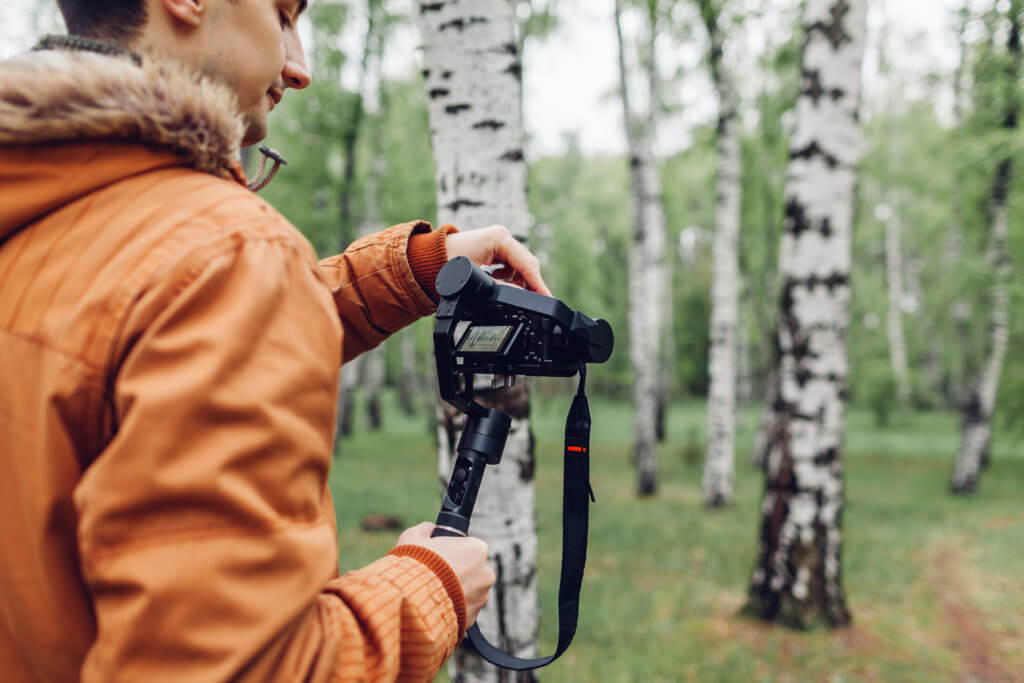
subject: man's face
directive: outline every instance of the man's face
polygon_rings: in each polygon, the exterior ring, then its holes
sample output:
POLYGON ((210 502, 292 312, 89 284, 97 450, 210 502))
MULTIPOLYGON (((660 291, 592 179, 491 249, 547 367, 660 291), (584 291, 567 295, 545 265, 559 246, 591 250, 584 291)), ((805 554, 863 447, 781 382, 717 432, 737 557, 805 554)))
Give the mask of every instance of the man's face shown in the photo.
POLYGON ((231 87, 238 99, 246 124, 243 145, 251 145, 263 139, 268 133, 268 115, 288 88, 305 88, 311 81, 296 23, 306 4, 306 0, 206 0, 205 15, 199 28, 198 65, 203 72, 231 87))

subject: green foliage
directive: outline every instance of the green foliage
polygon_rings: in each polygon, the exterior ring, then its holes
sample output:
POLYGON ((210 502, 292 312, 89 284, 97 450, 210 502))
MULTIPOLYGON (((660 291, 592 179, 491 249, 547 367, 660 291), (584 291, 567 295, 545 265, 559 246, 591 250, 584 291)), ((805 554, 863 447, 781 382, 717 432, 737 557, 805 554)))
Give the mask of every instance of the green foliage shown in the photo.
POLYGON ((341 135, 346 124, 345 113, 351 110, 353 95, 332 84, 321 81, 316 82, 300 94, 293 93, 282 102, 272 115, 270 136, 267 142, 281 152, 290 162, 263 191, 263 196, 302 231, 321 255, 336 252, 341 236, 338 217, 338 198, 343 166, 341 135))

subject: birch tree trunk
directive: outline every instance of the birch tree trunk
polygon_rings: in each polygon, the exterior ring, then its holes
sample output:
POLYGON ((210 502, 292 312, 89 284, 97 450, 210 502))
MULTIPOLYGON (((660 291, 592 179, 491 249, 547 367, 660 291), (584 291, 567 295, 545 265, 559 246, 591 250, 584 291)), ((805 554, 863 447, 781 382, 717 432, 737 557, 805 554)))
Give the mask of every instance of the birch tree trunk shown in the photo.
MULTIPOLYGON (((525 242, 530 222, 526 199, 526 176, 521 109, 521 68, 515 3, 510 0, 444 0, 418 3, 418 19, 424 46, 424 68, 436 169, 438 223, 452 223, 465 229, 499 223, 507 226, 516 238, 525 242)), ((487 639, 519 658, 536 656, 538 609, 535 577, 537 562, 533 440, 529 419, 529 396, 524 382, 514 388, 478 393, 478 400, 508 413, 513 421, 501 464, 487 469, 469 531, 488 543, 497 580, 490 600, 480 613, 478 623, 487 639)), ((531 672, 514 675, 497 669, 470 651, 459 647, 451 663, 451 674, 455 681, 535 680, 531 672)), ((439 430, 439 476, 447 483, 461 422, 448 410, 439 430)))
POLYGON ((336 453, 338 448, 340 439, 351 434, 353 430, 354 398, 354 392, 359 380, 360 370, 363 358, 359 356, 346 363, 340 370, 338 396, 336 404, 336 417, 335 422, 336 426, 334 448, 336 453))
POLYGON ((373 47, 376 42, 375 35, 378 30, 377 23, 380 0, 367 0, 366 9, 366 27, 365 36, 358 74, 358 80, 349 123, 343 137, 344 164, 342 182, 338 194, 340 227, 338 251, 343 251, 353 239, 352 196, 355 182, 356 156, 357 144, 365 115, 364 101, 370 60, 373 55, 373 47))
POLYGON ((419 396, 424 395, 421 379, 419 373, 417 358, 414 327, 410 326, 402 330, 399 334, 399 344, 401 375, 397 389, 398 404, 401 411, 408 416, 416 415, 419 396))
MULTIPOLYGON (((991 301, 988 350, 982 371, 964 407, 961 426, 961 446, 955 463, 951 485, 952 492, 959 494, 970 494, 976 490, 983 461, 991 446, 992 421, 1002 368, 1007 350, 1009 334, 1010 296, 1009 286, 1012 273, 1012 263, 1008 249, 1009 229, 1008 196, 1013 176, 1013 157, 1008 155, 998 165, 990 202, 990 216, 991 224, 986 258, 992 269, 991 301)), ((1011 62, 1007 70, 1009 87, 1016 89, 1020 71, 1021 51, 1020 0, 1016 0, 1009 5, 1010 27, 1008 46, 1011 62)), ((1010 96, 1003 124, 1004 131, 1014 131, 1017 127, 1019 106, 1018 93, 1010 96)))
POLYGON ((841 524, 843 492, 841 451, 847 394, 847 362, 845 344, 849 313, 853 194, 856 168, 861 148, 858 114, 866 24, 866 0, 807 0, 803 15, 805 42, 801 59, 801 85, 787 177, 786 216, 780 251, 781 292, 779 314, 780 373, 774 432, 766 469, 766 484, 761 508, 760 545, 744 611, 755 617, 805 629, 821 622, 832 627, 847 625, 851 620, 841 582, 841 524))
MULTIPOLYGON (((367 0, 367 21, 359 67, 356 93, 348 123, 343 136, 344 167, 342 182, 338 192, 339 215, 338 246, 340 251, 344 250, 353 237, 351 198, 355 175, 357 143, 364 119, 365 107, 364 99, 374 45, 380 44, 376 39, 378 31, 375 22, 380 0, 367 0)), ((350 435, 353 431, 354 393, 362 375, 364 363, 372 362, 368 357, 361 357, 349 362, 340 371, 336 409, 334 444, 334 453, 338 452, 339 443, 342 437, 350 435)))
MULTIPOLYGON (((882 178, 883 187, 875 194, 885 199, 875 207, 875 218, 882 223, 885 230, 885 246, 887 305, 886 334, 890 358, 890 367, 896 388, 899 407, 903 411, 908 407, 910 394, 910 381, 903 328, 902 311, 904 275, 901 241, 900 203, 896 202, 888 188, 898 181, 904 162, 905 153, 901 141, 892 131, 892 124, 887 120, 883 125, 886 168, 882 178)), ((881 33, 878 56, 879 71, 886 84, 886 102, 898 101, 902 86, 898 79, 893 80, 888 50, 888 25, 883 25, 881 33)))
POLYGON ((674 303, 673 299, 674 279, 674 264, 672 254, 674 250, 666 249, 664 253, 664 267, 662 277, 661 327, 664 331, 664 340, 661 344, 659 366, 661 370, 658 374, 658 392, 655 430, 657 443, 664 443, 668 435, 668 406, 673 390, 673 370, 676 366, 676 356, 675 345, 672 341, 674 334, 674 303))
POLYGON ((710 0, 700 0, 700 10, 710 43, 710 65, 719 105, 717 133, 717 147, 715 232, 712 249, 713 256, 709 361, 708 442, 703 479, 704 501, 708 507, 728 506, 733 501, 735 418, 737 372, 737 339, 739 271, 738 262, 738 248, 740 213, 741 158, 735 96, 730 77, 723 63, 723 37, 720 25, 721 5, 710 0))
MULTIPOLYGON (((379 206, 379 196, 381 181, 387 171, 382 124, 382 116, 378 116, 369 132, 372 136, 370 144, 370 162, 364 185, 364 198, 361 224, 359 234, 365 236, 381 229, 379 206)), ((364 354, 362 368, 362 386, 365 394, 367 425, 371 431, 380 430, 382 423, 381 394, 385 383, 386 341, 364 354)), ((373 62, 372 78, 375 84, 376 99, 372 99, 365 93, 360 99, 370 108, 380 113, 388 108, 383 86, 383 29, 379 27, 374 32, 374 27, 382 23, 375 15, 382 11, 379 0, 371 0, 368 4, 369 19, 367 41, 373 47, 366 50, 373 62)))
POLYGON ((879 208, 879 218, 883 221, 885 228, 885 246, 888 300, 887 321, 887 335, 890 354, 890 361, 896 385, 900 408, 908 408, 910 396, 910 382, 902 320, 903 282, 903 269, 901 243, 901 225, 899 217, 899 206, 884 205, 879 208))
POLYGON ((665 221, 661 195, 661 185, 653 148, 657 114, 658 80, 653 46, 657 35, 653 12, 648 13, 650 34, 647 52, 647 77, 651 103, 642 130, 637 130, 630 101, 623 35, 621 28, 622 0, 615 0, 615 19, 619 50, 619 72, 624 121, 630 158, 631 194, 633 213, 633 239, 629 256, 629 326, 631 362, 633 371, 634 437, 633 453, 637 472, 637 489, 640 496, 654 495, 657 488, 657 462, 656 458, 661 324, 661 293, 664 283, 665 221))

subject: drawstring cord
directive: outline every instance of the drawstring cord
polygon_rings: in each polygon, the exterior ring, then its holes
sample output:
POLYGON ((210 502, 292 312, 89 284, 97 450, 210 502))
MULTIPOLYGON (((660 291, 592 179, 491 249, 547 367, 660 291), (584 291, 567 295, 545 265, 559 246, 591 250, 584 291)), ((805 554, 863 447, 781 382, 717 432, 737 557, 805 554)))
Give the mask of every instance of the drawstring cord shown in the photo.
POLYGON ((247 186, 250 191, 254 192, 258 192, 264 188, 276 175, 282 165, 287 166, 288 162, 280 153, 271 148, 262 145, 258 148, 262 155, 258 168, 253 181, 249 182, 247 186), (262 178, 268 157, 274 161, 274 165, 266 176, 262 178))

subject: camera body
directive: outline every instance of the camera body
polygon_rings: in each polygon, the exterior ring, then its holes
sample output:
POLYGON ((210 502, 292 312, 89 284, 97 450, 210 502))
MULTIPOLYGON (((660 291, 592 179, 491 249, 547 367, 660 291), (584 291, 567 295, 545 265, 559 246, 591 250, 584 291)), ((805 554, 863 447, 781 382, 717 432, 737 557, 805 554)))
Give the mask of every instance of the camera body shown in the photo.
POLYGON ((604 362, 611 354, 614 343, 611 327, 606 321, 592 319, 581 312, 573 310, 557 299, 496 282, 468 259, 459 256, 444 266, 436 279, 441 301, 437 309, 434 343, 442 398, 464 411, 472 400, 472 375, 484 374, 512 376, 518 375, 571 377, 579 371, 581 364, 604 362))

